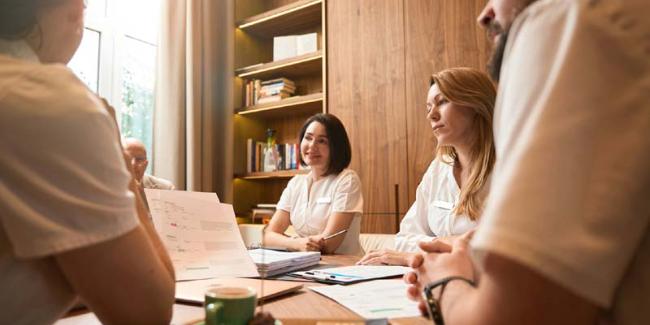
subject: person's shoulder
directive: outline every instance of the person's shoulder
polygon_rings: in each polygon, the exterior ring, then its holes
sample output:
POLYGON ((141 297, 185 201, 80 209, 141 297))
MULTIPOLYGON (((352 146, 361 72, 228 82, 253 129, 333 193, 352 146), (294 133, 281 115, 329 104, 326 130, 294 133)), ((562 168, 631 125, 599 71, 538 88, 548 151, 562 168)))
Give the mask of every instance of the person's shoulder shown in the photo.
POLYGON ((35 114, 45 114, 53 118, 67 116, 67 113, 76 113, 103 114, 99 100, 75 74, 66 66, 59 64, 38 64, 22 61, 13 72, 14 77, 12 83, 6 86, 1 101, 10 103, 24 113, 35 114))
POLYGON ((359 177, 357 172, 351 169, 347 168, 345 169, 343 169, 337 176, 337 178, 354 178, 358 179, 359 177))
POLYGON ((175 188, 172 182, 168 180, 158 177, 152 176, 154 175, 145 174, 144 177, 144 184, 145 188, 161 189, 165 189, 170 190, 175 188))
POLYGON ((452 169, 453 169, 453 167, 451 163, 451 158, 438 156, 433 159, 430 164, 427 170, 427 173, 437 174, 446 172, 452 169))
POLYGON ((301 184, 305 184, 307 183, 310 176, 309 172, 304 174, 298 174, 292 177, 289 181, 287 185, 287 187, 291 187, 300 186, 301 184))
POLYGON ((336 175, 335 179, 337 183, 347 183, 360 184, 361 182, 360 178, 356 171, 352 170, 353 169, 346 168, 336 175))

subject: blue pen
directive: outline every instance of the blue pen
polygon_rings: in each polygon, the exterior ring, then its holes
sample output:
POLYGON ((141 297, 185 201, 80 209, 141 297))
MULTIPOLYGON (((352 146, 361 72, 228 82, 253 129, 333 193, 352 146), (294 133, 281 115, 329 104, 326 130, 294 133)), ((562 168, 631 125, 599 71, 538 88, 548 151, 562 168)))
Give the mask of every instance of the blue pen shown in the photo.
POLYGON ((312 274, 317 273, 328 275, 329 275, 333 278, 339 277, 346 278, 364 278, 360 276, 342 274, 338 273, 334 273, 319 271, 313 271, 312 274))

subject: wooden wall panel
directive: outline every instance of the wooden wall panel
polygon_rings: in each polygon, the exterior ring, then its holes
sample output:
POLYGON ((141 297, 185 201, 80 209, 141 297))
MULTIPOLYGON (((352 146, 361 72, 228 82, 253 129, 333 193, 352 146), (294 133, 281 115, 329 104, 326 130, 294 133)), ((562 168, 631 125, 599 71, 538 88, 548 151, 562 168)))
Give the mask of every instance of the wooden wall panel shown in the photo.
MULTIPOLYGON (((375 0, 369 1, 327 0, 327 70, 328 90, 327 101, 328 111, 338 116, 344 123, 351 139, 353 150, 353 159, 351 168, 357 171, 362 179, 365 204, 364 208, 366 213, 395 213, 394 185, 398 184, 400 188, 400 210, 405 211, 407 207, 406 136, 405 96, 404 45, 404 0, 375 0)), ((393 218, 363 218, 362 232, 394 232, 393 218)))
POLYGON ((405 2, 406 86, 406 105, 408 148, 408 196, 409 206, 415 199, 415 190, 421 178, 434 156, 435 140, 426 116, 426 95, 428 91, 430 75, 445 68, 461 66, 478 68, 484 71, 489 53, 489 45, 484 33, 476 22, 476 18, 485 4, 486 0, 409 0, 405 2))

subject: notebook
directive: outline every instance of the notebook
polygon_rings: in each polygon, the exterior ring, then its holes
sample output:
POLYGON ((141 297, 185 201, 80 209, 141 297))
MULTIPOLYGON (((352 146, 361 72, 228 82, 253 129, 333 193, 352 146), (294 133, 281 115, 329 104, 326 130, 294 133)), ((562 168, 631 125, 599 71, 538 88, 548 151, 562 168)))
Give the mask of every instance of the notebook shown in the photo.
POLYGON ((378 265, 357 265, 353 266, 348 266, 323 269, 317 269, 306 271, 293 272, 291 275, 309 279, 319 282, 334 284, 350 284, 369 280, 387 278, 401 276, 412 269, 410 268, 402 266, 378 265))
POLYGON ((301 283, 285 281, 265 280, 262 294, 262 280, 245 278, 225 278, 221 279, 210 279, 190 281, 182 281, 176 282, 176 300, 186 302, 204 304, 204 294, 209 289, 224 286, 247 286, 252 288, 257 292, 258 298, 258 303, 266 300, 297 291, 303 287, 301 283))

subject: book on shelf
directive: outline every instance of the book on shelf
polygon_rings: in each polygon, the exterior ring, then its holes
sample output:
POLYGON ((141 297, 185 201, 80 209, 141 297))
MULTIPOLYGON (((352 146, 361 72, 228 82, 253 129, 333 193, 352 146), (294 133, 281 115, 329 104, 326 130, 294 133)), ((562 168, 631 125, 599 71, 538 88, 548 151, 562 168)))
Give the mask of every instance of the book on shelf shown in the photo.
POLYGON ((292 80, 282 77, 279 78, 262 81, 261 84, 262 86, 275 85, 284 85, 288 86, 295 87, 295 83, 292 80))
POLYGON ((253 208, 251 212, 251 219, 252 223, 258 223, 267 224, 271 221, 270 220, 275 212, 275 209, 261 208, 253 208))
POLYGON ((255 207, 260 208, 267 209, 271 209, 275 210, 277 208, 277 204, 275 203, 259 203, 255 205, 255 207))
POLYGON ((276 61, 318 51, 319 35, 316 33, 307 33, 309 34, 295 35, 277 36, 273 38, 273 60, 276 61))
POLYGON ((294 82, 286 78, 283 77, 269 80, 250 79, 246 81, 244 85, 244 105, 247 107, 259 104, 274 102, 294 95, 296 91, 296 86, 294 82))
POLYGON ((286 98, 291 97, 291 94, 281 93, 280 94, 269 96, 260 97, 258 100, 257 104, 263 104, 275 102, 279 101, 286 98))
POLYGON ((299 144, 295 143, 289 144, 275 144, 274 150, 268 150, 266 142, 256 141, 250 138, 246 140, 246 173, 265 172, 271 172, 285 170, 305 169, 301 166, 300 161, 299 144), (275 159, 276 165, 272 167, 265 168, 265 159, 267 154, 273 154, 275 159))

